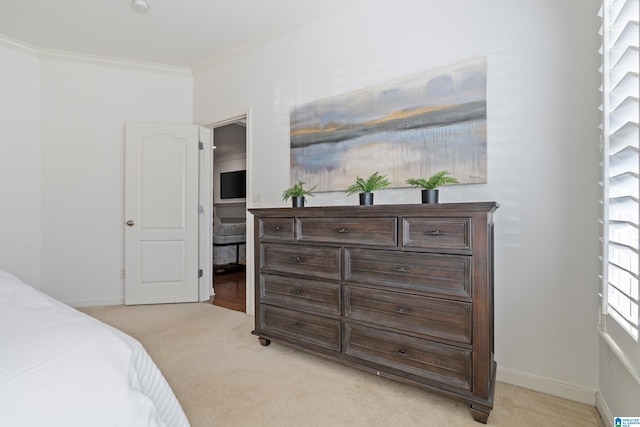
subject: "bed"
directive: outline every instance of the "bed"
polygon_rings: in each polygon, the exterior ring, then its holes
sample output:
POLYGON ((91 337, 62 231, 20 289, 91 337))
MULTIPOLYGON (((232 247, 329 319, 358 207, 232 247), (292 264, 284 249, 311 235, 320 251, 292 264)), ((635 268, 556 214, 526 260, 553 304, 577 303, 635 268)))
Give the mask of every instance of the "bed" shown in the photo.
POLYGON ((236 268, 241 267, 241 261, 245 261, 246 241, 246 225, 244 218, 226 218, 214 223, 213 232, 213 262, 215 266, 231 265, 236 268))
POLYGON ((40 292, 8 273, 0 271, 0 424, 4 426, 177 426, 189 426, 189 422, 168 383, 141 344, 133 338, 40 292))

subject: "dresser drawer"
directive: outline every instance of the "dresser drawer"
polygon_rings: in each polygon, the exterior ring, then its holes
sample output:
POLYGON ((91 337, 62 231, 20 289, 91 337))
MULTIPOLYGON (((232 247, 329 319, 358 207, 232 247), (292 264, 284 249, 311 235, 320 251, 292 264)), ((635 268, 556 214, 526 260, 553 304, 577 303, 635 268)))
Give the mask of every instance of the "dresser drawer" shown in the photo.
POLYGON ((347 244, 360 244, 378 246, 397 246, 397 217, 363 218, 314 218, 298 217, 296 221, 297 240, 304 242, 325 242, 347 244))
POLYGON ((459 255, 446 255, 392 251, 369 249, 345 248, 345 280, 371 284, 384 285, 409 290, 426 292, 459 297, 469 300, 471 296, 471 280, 470 263, 471 257, 459 255))
POLYGON ((292 310, 285 309, 262 304, 262 309, 260 313, 259 328, 264 332, 268 332, 300 342, 336 351, 340 351, 340 341, 341 331, 339 319, 332 319, 292 310))
POLYGON ((438 381, 445 384, 470 390, 472 374, 472 351, 468 350, 394 333, 352 324, 348 322, 345 325, 345 355, 362 360, 374 368, 383 367, 400 376, 409 376, 413 379, 424 379, 430 381, 438 381))
POLYGON ((472 311, 470 303, 411 295, 359 287, 345 286, 345 319, 374 323, 382 326, 455 341, 466 344, 471 344, 472 330, 472 311))
POLYGON ((405 217, 403 220, 403 228, 402 245, 406 247, 424 248, 442 250, 471 250, 471 218, 460 217, 446 218, 431 217, 427 218, 417 217, 418 218, 405 217))
POLYGON ((306 275, 335 280, 340 280, 340 249, 336 247, 319 247, 296 245, 270 244, 260 244, 261 258, 261 268, 263 273, 267 272, 290 273, 301 275, 306 275))
POLYGON ((293 232, 294 228, 294 219, 290 217, 279 218, 278 216, 273 218, 259 218, 258 224, 259 236, 260 240, 265 241, 294 241, 294 236, 293 232))
POLYGON ((294 308, 324 312, 335 315, 340 315, 340 287, 339 282, 328 282, 295 278, 269 274, 263 274, 260 278, 260 298, 262 303, 272 304, 294 308))

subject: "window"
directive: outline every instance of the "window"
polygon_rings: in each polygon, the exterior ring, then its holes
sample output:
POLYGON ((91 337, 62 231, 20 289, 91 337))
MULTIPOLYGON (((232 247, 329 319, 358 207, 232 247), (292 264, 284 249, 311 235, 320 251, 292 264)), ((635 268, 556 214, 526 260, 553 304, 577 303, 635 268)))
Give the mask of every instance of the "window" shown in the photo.
POLYGON ((603 192, 602 239, 603 243, 601 276, 602 280, 602 303, 601 334, 640 383, 639 302, 639 228, 640 202, 639 109, 639 0, 604 0, 601 8, 602 62, 602 150, 603 192))

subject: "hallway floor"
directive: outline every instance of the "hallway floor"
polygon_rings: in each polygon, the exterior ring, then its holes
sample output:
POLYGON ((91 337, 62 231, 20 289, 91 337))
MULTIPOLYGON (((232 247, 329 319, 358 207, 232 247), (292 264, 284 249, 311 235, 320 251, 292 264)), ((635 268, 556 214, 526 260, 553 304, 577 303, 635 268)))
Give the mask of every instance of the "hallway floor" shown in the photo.
POLYGON ((242 270, 231 271, 220 274, 214 274, 214 286, 215 296, 212 304, 218 306, 237 311, 246 312, 246 274, 243 268, 242 270))

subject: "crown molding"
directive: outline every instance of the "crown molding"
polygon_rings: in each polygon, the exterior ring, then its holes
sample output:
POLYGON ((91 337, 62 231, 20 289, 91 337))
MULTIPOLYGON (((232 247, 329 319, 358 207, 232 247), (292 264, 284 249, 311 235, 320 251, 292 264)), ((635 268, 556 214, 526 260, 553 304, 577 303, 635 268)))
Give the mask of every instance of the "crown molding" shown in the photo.
POLYGON ((152 63, 140 61, 130 60, 65 51, 38 47, 4 35, 0 33, 0 44, 32 55, 42 59, 60 60, 84 64, 90 64, 155 72, 188 77, 192 77, 192 73, 190 67, 184 67, 152 63))
POLYGON ((40 48, 38 51, 38 56, 43 59, 59 60, 78 63, 110 66, 118 68, 125 68, 137 70, 157 72, 164 74, 170 74, 191 77, 192 75, 190 67, 184 67, 160 64, 131 60, 72 52, 52 49, 40 48))
POLYGON ((4 46, 25 52, 37 56, 38 54, 38 48, 35 46, 29 44, 7 36, 0 34, 0 45, 4 45, 4 46))

